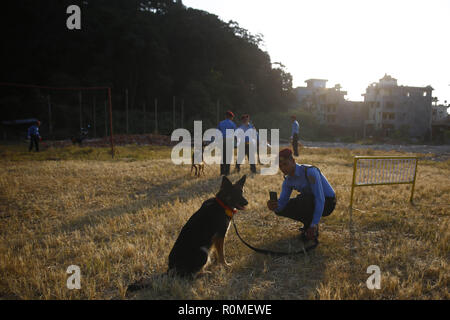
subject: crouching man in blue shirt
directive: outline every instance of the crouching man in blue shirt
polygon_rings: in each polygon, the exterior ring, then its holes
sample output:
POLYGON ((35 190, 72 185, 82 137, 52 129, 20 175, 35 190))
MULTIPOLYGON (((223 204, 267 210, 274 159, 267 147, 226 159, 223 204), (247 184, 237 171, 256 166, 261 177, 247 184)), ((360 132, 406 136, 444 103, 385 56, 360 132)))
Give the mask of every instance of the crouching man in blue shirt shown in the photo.
POLYGON ((330 215, 334 210, 336 203, 336 196, 335 192, 325 177, 317 167, 306 165, 300 165, 295 162, 291 150, 286 148, 279 152, 279 167, 285 176, 279 200, 269 200, 266 205, 270 210, 274 211, 277 215, 290 218, 303 223, 302 234, 303 240, 311 240, 318 241, 318 225, 321 217, 330 215), (290 198, 293 189, 301 193, 294 198, 290 198))

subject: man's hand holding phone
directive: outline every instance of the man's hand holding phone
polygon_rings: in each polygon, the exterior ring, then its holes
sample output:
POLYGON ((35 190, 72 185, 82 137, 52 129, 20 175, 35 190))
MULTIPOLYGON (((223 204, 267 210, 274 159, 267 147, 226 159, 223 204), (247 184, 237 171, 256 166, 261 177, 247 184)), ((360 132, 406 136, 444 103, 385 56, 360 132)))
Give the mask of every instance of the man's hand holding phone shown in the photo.
POLYGON ((274 211, 278 206, 277 193, 275 192, 269 192, 270 196, 270 200, 268 200, 267 205, 268 209, 274 211))

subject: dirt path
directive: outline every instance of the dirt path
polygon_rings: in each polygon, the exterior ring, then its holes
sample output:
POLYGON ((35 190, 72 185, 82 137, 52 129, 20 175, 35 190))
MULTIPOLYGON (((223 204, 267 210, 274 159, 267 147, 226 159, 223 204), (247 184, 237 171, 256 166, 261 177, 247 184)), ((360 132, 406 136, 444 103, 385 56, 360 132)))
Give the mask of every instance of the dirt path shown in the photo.
MULTIPOLYGON (((364 149, 383 150, 390 151, 392 150, 401 152, 425 154, 425 158, 430 160, 443 161, 450 159, 450 145, 409 145, 387 144, 383 144, 365 145, 353 143, 331 142, 322 142, 306 141, 302 140, 301 142, 305 147, 310 148, 335 148, 358 149, 364 149)), ((289 146, 286 142, 281 144, 285 146, 289 146)))

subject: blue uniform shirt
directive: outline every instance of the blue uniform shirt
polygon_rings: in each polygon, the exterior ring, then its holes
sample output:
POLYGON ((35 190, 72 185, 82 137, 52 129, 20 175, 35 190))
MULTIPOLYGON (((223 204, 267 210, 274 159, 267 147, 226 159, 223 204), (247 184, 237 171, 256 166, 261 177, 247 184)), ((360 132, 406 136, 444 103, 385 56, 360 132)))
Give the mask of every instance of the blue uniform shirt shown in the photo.
POLYGON ((305 177, 305 166, 303 165, 296 164, 295 175, 293 176, 286 176, 282 185, 282 189, 278 203, 278 207, 275 211, 277 213, 284 209, 288 202, 293 189, 306 194, 313 194, 315 203, 313 216, 312 225, 317 225, 321 218, 323 212, 325 201, 325 197, 335 197, 335 192, 325 177, 321 174, 319 170, 313 167, 308 167, 307 172, 308 182, 305 177))
POLYGON ((28 128, 28 134, 26 135, 30 136, 35 135, 39 137, 40 136, 39 133, 39 127, 36 125, 32 125, 32 126, 28 128))
POLYGON ((295 120, 294 122, 293 120, 292 127, 292 131, 291 135, 294 136, 292 135, 297 134, 298 136, 299 132, 299 124, 297 120, 295 120))
POLYGON ((225 139, 226 135, 226 129, 232 129, 236 130, 237 129, 236 125, 233 121, 229 119, 224 119, 226 120, 223 120, 219 123, 218 128, 222 133, 222 135, 225 139))
MULTIPOLYGON (((241 129, 245 132, 244 133, 248 130, 250 129, 254 129, 254 128, 249 122, 248 126, 243 124, 244 125, 242 125, 237 129, 241 129)), ((245 142, 248 143, 250 138, 247 134, 247 136, 245 136, 245 142)), ((256 131, 256 137, 258 137, 258 133, 256 131)))

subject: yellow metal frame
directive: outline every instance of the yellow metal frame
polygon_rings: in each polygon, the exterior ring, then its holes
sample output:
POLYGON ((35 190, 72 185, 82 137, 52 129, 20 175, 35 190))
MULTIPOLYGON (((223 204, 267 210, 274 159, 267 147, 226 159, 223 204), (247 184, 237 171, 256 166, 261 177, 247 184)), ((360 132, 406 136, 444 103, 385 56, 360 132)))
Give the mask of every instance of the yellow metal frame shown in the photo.
POLYGON ((418 157, 410 156, 411 157, 405 156, 355 156, 353 164, 353 171, 352 184, 350 202, 350 209, 352 208, 354 195, 354 188, 357 187, 370 186, 383 185, 406 184, 412 184, 411 194, 410 198, 410 202, 412 203, 415 186, 417 171, 418 157), (381 160, 386 159, 390 159, 394 160, 401 159, 415 159, 415 166, 414 177, 412 182, 396 182, 380 183, 362 184, 364 185, 355 184, 356 171, 357 165, 357 161, 363 159, 377 159, 381 160))

